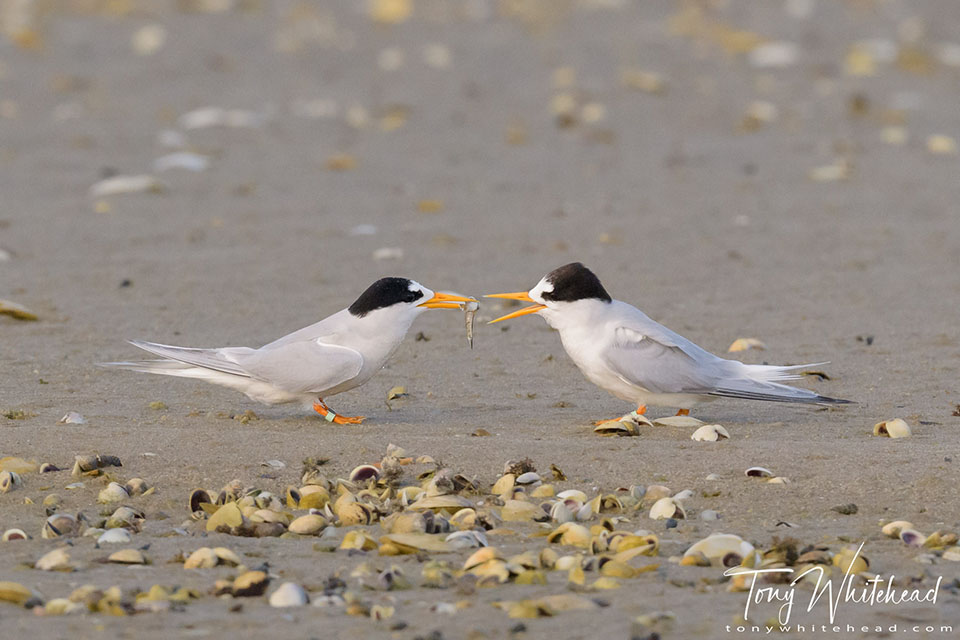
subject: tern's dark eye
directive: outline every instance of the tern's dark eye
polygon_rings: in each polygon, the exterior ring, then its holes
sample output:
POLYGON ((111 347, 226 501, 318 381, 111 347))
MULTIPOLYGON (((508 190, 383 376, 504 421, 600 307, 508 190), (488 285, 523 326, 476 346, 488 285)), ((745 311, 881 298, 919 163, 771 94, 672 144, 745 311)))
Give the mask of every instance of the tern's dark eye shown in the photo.
POLYGON ((388 277, 379 280, 370 285, 348 309, 351 314, 358 317, 362 317, 375 310, 392 306, 396 304, 410 304, 422 298, 424 294, 421 290, 411 290, 412 281, 406 278, 388 277))

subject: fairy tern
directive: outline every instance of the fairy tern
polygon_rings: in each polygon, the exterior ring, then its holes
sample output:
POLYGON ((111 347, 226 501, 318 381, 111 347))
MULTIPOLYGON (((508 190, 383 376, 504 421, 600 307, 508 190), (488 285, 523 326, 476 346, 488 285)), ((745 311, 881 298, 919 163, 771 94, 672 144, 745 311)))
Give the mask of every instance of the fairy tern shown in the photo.
POLYGON ((338 415, 325 404, 323 399, 361 386, 382 368, 401 343, 416 318, 427 309, 460 309, 461 303, 477 303, 475 299, 455 294, 435 292, 408 278, 388 277, 375 281, 348 307, 316 323, 282 337, 257 349, 245 347, 190 348, 139 341, 129 343, 162 358, 147 361, 101 363, 101 366, 156 374, 195 378, 241 391, 253 400, 269 405, 298 402, 311 407, 328 421, 338 424, 360 424, 365 418, 338 415))
POLYGON ((612 299, 594 273, 578 262, 557 268, 545 276, 528 292, 486 295, 535 303, 491 321, 497 322, 529 314, 538 314, 558 332, 565 350, 588 380, 619 398, 637 404, 636 414, 643 415, 648 405, 679 408, 677 415, 688 415, 692 406, 721 397, 796 403, 825 404, 845 404, 849 401, 822 396, 808 390, 789 386, 779 382, 801 378, 794 371, 814 365, 777 366, 747 364, 718 357, 651 319, 638 309, 624 302, 612 299))

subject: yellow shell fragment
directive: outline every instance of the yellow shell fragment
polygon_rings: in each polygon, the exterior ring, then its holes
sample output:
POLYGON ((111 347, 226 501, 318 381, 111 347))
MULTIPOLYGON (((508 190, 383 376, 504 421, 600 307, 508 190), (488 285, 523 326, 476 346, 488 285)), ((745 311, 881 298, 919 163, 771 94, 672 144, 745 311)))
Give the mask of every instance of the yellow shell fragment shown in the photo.
POLYGON ((591 535, 589 529, 579 523, 567 522, 561 525, 547 536, 548 543, 555 543, 586 548, 590 547, 591 535))
POLYGON ((859 554, 857 549, 847 548, 836 554, 833 558, 832 564, 845 573, 854 574, 858 574, 866 571, 869 567, 869 561, 863 556, 859 554))
POLYGON ((30 321, 34 321, 38 320, 38 316, 24 306, 9 300, 0 299, 0 315, 7 315, 17 320, 30 321))
POLYGON ((215 531, 222 526, 228 528, 240 527, 243 522, 243 515, 237 503, 230 502, 220 507, 208 520, 206 526, 207 531, 215 531))
POLYGON ((373 550, 377 548, 377 543, 367 532, 360 530, 354 530, 347 532, 338 548, 346 550, 353 549, 367 551, 373 550))
POLYGON ((537 505, 529 502, 518 500, 506 500, 501 511, 501 518, 507 522, 517 522, 530 521, 546 515, 542 509, 537 505))
POLYGON ((389 543, 398 549, 400 553, 409 554, 415 553, 419 551, 426 551, 436 553, 450 552, 454 550, 452 546, 444 540, 443 534, 436 535, 434 534, 412 532, 410 533, 394 533, 382 536, 379 543, 382 545, 389 543))
POLYGON ((913 434, 910 427, 903 419, 897 418, 892 420, 881 422, 874 425, 873 434, 877 436, 883 436, 893 438, 902 438, 909 437, 913 434))
POLYGON ((889 537, 899 539, 900 535, 903 530, 912 530, 915 526, 908 521, 898 520, 886 524, 882 528, 882 533, 889 537))
POLYGON ((738 338, 732 343, 728 349, 728 352, 740 352, 752 349, 762 350, 766 349, 765 343, 755 338, 738 338))
POLYGON ((731 438, 730 434, 722 425, 716 424, 710 424, 699 427, 691 436, 691 439, 695 441, 701 441, 714 442, 731 438))
POLYGON ((108 556, 107 561, 111 563, 122 564, 148 564, 148 560, 140 550, 134 549, 124 549, 115 552, 108 556))
POLYGON ((32 597, 32 592, 21 584, 14 582, 4 581, 0 581, 0 601, 14 603, 12 604, 22 605, 32 597))

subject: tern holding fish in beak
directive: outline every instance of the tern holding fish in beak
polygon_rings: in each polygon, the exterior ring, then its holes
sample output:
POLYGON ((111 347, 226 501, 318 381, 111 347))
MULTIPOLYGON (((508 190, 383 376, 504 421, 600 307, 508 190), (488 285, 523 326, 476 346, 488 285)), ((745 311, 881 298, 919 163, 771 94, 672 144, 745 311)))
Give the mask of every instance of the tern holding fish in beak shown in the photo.
POLYGON ((101 366, 149 373, 194 378, 241 391, 253 400, 269 405, 296 402, 310 406, 328 421, 338 424, 360 424, 365 418, 338 415, 325 404, 324 398, 359 387, 383 367, 405 337, 414 320, 427 309, 461 309, 463 305, 477 304, 475 299, 451 293, 437 293, 410 279, 389 276, 374 282, 348 307, 316 323, 280 338, 262 347, 187 348, 140 341, 130 341, 133 345, 162 358, 146 361, 101 363, 101 366))
POLYGON ((597 277, 578 261, 553 270, 528 292, 493 294, 488 297, 527 301, 535 304, 495 319, 491 323, 536 313, 558 331, 565 350, 588 380, 619 398, 637 404, 636 414, 595 423, 600 424, 644 415, 648 405, 679 408, 677 415, 687 415, 694 405, 721 397, 808 404, 845 404, 849 401, 822 396, 808 390, 784 385, 779 382, 801 378, 794 371, 814 365, 776 366, 746 364, 716 356, 656 322, 631 305, 611 298, 597 277))

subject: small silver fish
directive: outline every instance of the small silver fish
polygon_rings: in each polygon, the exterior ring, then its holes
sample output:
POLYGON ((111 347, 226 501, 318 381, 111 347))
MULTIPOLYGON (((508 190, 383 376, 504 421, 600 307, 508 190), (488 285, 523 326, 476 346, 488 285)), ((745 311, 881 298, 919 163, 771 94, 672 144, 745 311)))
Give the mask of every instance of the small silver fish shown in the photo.
POLYGON ((473 348, 473 329, 475 316, 479 308, 479 304, 475 301, 460 304, 460 308, 464 311, 465 315, 466 336, 471 349, 473 348))

